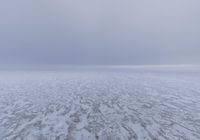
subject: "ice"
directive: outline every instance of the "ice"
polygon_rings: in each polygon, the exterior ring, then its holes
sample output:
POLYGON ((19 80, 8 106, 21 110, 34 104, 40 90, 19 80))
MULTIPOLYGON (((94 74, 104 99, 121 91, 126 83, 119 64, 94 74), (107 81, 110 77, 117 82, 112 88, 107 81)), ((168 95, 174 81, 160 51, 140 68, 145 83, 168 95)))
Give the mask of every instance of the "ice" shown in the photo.
POLYGON ((200 140, 200 68, 196 66, 189 67, 189 66, 180 67, 176 66, 162 66, 130 67, 132 66, 120 67, 115 66, 105 67, 100 67, 80 68, 58 71, 54 70, 50 71, 14 71, 0 72, 0 140, 200 140))

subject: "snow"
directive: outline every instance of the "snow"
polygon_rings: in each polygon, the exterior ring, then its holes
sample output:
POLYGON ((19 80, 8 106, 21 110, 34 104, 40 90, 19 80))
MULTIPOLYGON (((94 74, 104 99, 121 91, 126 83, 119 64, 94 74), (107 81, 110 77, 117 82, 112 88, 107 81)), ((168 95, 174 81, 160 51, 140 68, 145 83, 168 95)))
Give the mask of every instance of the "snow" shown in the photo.
POLYGON ((200 68, 196 66, 185 66, 179 67, 163 66, 134 67, 129 66, 123 67, 103 67, 97 67, 71 70, 55 71, 14 71, 0 72, 0 139, 3 140, 93 140, 185 140, 200 140, 200 68))

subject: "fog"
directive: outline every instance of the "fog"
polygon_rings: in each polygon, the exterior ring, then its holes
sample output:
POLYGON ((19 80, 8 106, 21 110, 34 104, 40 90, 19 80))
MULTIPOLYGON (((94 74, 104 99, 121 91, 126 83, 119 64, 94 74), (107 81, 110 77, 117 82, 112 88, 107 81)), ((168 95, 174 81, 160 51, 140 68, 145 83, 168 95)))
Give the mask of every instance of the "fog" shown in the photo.
POLYGON ((66 65, 70 64, 96 65, 100 64, 105 65, 109 64, 114 65, 129 65, 184 64, 200 64, 200 15, 199 0, 134 0, 57 0, 6 0, 0 2, 0 64, 61 64, 66 65))

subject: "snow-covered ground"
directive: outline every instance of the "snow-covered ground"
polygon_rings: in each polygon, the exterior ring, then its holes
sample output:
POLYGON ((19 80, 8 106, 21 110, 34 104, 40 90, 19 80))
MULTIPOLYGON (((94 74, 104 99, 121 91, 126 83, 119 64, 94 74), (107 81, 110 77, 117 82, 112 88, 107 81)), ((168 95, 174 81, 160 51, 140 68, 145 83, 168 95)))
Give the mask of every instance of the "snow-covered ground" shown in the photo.
POLYGON ((200 67, 185 66, 179 67, 168 66, 152 67, 148 66, 134 67, 125 66, 123 67, 113 67, 79 68, 60 71, 14 71, 0 72, 0 140, 200 140, 200 67))

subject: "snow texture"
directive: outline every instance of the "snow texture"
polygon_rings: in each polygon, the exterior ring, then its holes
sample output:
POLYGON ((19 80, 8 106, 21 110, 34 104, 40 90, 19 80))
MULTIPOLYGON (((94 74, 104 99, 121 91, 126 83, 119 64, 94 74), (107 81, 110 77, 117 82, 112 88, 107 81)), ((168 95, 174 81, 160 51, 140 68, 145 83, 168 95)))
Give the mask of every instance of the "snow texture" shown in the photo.
POLYGON ((0 72, 0 140, 200 140, 200 67, 194 67, 127 67, 105 67, 89 68, 59 71, 29 71, 19 72, 21 71, 0 72))

